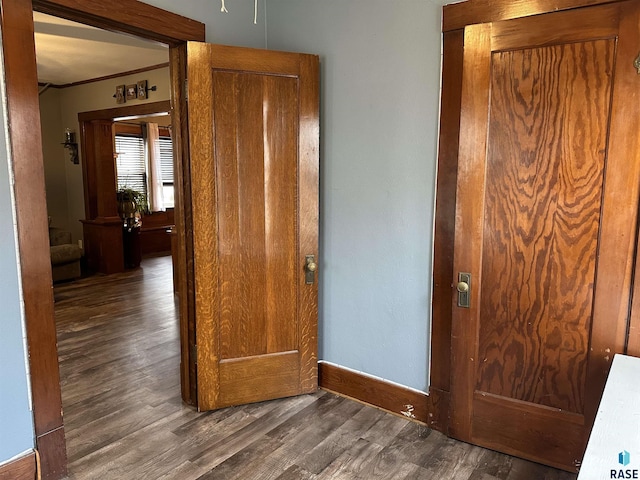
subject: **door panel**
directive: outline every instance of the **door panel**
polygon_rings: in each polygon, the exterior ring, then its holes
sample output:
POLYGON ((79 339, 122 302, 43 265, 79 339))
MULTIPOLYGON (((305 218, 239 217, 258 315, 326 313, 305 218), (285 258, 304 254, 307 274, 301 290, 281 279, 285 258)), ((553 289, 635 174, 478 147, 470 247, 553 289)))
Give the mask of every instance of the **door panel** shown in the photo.
POLYGON ((200 409, 210 409, 304 393, 317 389, 317 283, 305 284, 305 255, 317 255, 318 186, 318 64, 315 56, 189 43, 189 117, 191 137, 193 192, 196 293, 196 337, 198 353, 198 397, 200 409))
POLYGON ((221 404, 228 405, 256 402, 266 399, 292 396, 300 393, 299 381, 300 373, 299 350, 288 352, 283 352, 267 355, 259 355, 231 360, 225 360, 220 363, 220 383, 221 387, 220 400, 221 404))
POLYGON ((599 230, 614 45, 613 39, 504 52, 492 54, 491 101, 486 169, 489 186, 485 194, 483 255, 492 260, 483 262, 480 312, 479 359, 477 390, 578 413, 583 411, 583 387, 586 375, 588 339, 593 300, 592 291, 595 280, 595 255, 599 230))
POLYGON ((297 346, 297 298, 295 290, 297 237, 296 227, 297 209, 296 197, 297 171, 297 79, 245 73, 214 72, 214 120, 216 127, 216 151, 222 160, 218 165, 217 186, 220 200, 219 207, 220 274, 226 279, 221 283, 220 340, 220 358, 227 359, 292 350, 297 346))
POLYGON ((623 148, 621 138, 637 146, 637 112, 630 113, 626 100, 633 82, 638 86, 630 44, 639 38, 637 8, 627 3, 475 26, 466 28, 456 218, 455 271, 472 273, 470 308, 453 308, 451 434, 460 439, 573 471, 580 461, 613 353, 625 351, 623 332, 626 328, 637 208, 639 167, 635 152, 623 148), (621 188, 631 200, 620 200, 621 188), (633 125, 623 122, 622 110, 633 125))

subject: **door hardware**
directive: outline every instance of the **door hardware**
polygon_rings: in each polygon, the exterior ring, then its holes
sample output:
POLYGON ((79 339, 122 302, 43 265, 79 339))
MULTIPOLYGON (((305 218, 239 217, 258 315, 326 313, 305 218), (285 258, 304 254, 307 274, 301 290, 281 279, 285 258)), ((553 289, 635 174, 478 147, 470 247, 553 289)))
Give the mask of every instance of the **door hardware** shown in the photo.
POLYGON ((305 260, 305 280, 306 284, 313 284, 315 280, 315 273, 317 269, 317 265, 315 262, 315 255, 306 255, 305 260))
POLYGON ((460 272, 458 276, 458 283, 456 287, 458 292, 458 300, 457 304, 459 307, 468 308, 470 307, 470 296, 471 274, 467 273, 460 272))

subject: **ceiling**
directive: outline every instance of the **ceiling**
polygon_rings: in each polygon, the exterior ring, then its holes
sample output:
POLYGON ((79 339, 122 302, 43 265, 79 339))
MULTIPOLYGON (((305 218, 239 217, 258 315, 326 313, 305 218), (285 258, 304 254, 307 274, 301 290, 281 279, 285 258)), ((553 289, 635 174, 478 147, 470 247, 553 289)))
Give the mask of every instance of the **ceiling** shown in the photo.
POLYGON ((38 79, 39 83, 50 83, 56 85, 64 85, 130 71, 169 62, 168 46, 127 35, 114 33, 34 11, 34 21, 38 79))

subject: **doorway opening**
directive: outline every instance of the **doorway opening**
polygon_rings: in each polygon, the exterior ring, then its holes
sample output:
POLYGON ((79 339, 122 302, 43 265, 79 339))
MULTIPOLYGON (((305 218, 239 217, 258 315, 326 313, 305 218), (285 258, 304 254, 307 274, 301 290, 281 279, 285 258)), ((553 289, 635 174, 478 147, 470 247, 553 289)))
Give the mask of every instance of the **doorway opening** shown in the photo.
POLYGON ((126 435, 119 425, 145 405, 140 398, 153 399, 152 391, 179 397, 179 322, 174 297, 171 239, 175 238, 173 158, 171 135, 169 55, 167 47, 36 12, 34 20, 45 180, 53 276, 58 353, 68 460, 74 466, 108 440, 126 435), (145 201, 135 204, 135 211, 124 212, 115 200, 121 192, 135 192, 145 201), (120 86, 136 85, 134 91, 122 98, 117 95, 120 86), (153 190, 151 171, 162 186, 159 192, 153 190), (92 432, 103 428, 102 442, 95 442, 92 432), (122 221, 105 223, 103 219, 116 213, 122 221), (97 63, 91 57, 96 52, 107 52, 97 63), (113 135, 100 135, 110 129, 113 135), (167 388, 154 387, 166 383, 167 388), (110 167, 113 173, 105 176, 110 167))
MULTIPOLYGON (((62 267, 75 260, 71 254, 82 253, 84 271, 113 273, 124 270, 125 263, 132 267, 140 262, 123 261, 119 251, 123 249, 117 217, 125 215, 117 206, 117 191, 124 189, 139 196, 135 212, 150 213, 143 228, 134 228, 140 241, 135 242, 137 253, 171 253, 169 238, 163 231, 173 226, 173 162, 171 148, 171 137, 169 53, 166 45, 108 31, 34 11, 34 22, 46 192, 49 226, 70 236, 76 252, 68 244, 65 248, 71 258, 55 257, 54 273, 63 272, 62 267), (139 143, 139 153, 128 151, 119 156, 114 141, 118 136, 139 143), (116 117, 125 117, 130 126, 128 130, 116 132, 116 117), (149 187, 157 180, 167 188, 155 189, 149 187), (163 129, 163 137, 158 136, 158 127, 163 129)), ((78 271, 70 268, 67 276, 54 275, 54 280, 71 280, 78 271)))
POLYGON ((191 400, 190 363, 187 332, 189 319, 190 287, 189 238, 185 226, 190 220, 190 212, 183 206, 184 188, 188 188, 188 148, 181 139, 186 138, 187 126, 183 119, 186 105, 180 87, 185 81, 186 41, 204 41, 204 24, 137 1, 96 3, 86 2, 70 7, 62 0, 37 0, 31 3, 2 0, 2 23, 7 105, 7 116, 11 122, 9 134, 13 157, 16 213, 20 221, 17 228, 21 262, 24 309, 29 357, 36 445, 41 461, 43 478, 62 478, 66 471, 66 463, 54 318, 50 271, 50 256, 46 248, 48 241, 44 172, 40 132, 33 134, 40 122, 33 24, 33 10, 102 28, 169 44, 172 110, 176 124, 175 135, 177 174, 177 223, 180 265, 179 274, 185 287, 179 292, 180 318, 182 396, 187 402, 191 400))

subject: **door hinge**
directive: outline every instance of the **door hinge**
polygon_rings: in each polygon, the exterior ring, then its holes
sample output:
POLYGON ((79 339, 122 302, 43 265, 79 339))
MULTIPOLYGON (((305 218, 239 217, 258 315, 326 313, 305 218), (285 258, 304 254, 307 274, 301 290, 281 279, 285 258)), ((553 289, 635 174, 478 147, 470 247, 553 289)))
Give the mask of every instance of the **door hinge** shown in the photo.
POLYGON ((191 345, 191 356, 193 363, 197 363, 197 345, 193 344, 195 345, 191 345))
POLYGON ((185 79, 184 82, 184 94, 185 100, 189 101, 188 100, 188 79, 185 79))

